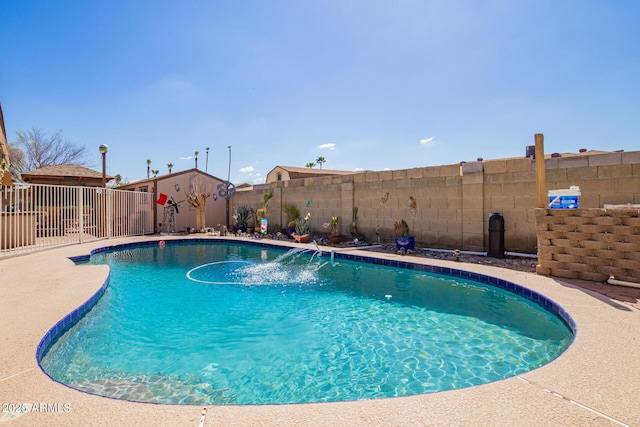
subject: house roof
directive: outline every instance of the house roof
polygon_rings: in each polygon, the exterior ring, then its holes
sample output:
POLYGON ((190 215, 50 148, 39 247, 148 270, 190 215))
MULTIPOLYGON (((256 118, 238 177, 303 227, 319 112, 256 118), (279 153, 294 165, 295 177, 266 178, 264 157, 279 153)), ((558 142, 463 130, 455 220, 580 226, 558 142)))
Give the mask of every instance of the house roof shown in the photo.
POLYGON ((268 173, 270 173, 277 169, 281 169, 289 173, 290 180, 291 179, 307 178, 316 177, 334 175, 351 175, 359 172, 339 170, 319 169, 304 167, 277 166, 268 173))
POLYGON ((120 189, 124 189, 133 188, 142 184, 149 183, 160 180, 188 173, 198 173, 209 177, 222 182, 226 182, 227 181, 217 177, 195 168, 189 169, 169 174, 160 175, 153 177, 145 178, 140 180, 129 182, 118 187, 120 189))
MULTIPOLYGON (((23 179, 27 180, 31 177, 58 177, 89 178, 102 179, 102 173, 79 165, 61 164, 59 165, 53 165, 47 166, 28 172, 22 174, 23 179)), ((108 182, 114 178, 109 175, 106 176, 108 182)))

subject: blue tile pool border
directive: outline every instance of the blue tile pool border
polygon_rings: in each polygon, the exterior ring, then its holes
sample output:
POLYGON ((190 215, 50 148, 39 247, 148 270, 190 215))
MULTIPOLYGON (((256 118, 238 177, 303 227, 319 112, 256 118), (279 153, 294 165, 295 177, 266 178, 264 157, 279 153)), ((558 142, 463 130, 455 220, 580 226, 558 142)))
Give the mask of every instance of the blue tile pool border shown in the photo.
POLYGON ((90 311, 104 294, 108 284, 110 275, 108 275, 106 279, 97 292, 94 293, 90 298, 59 321, 46 333, 39 343, 36 352, 36 359, 43 372, 47 373, 40 364, 42 359, 47 353, 53 344, 61 336, 70 329, 90 311))
MULTIPOLYGON (((557 317, 576 335, 577 331, 576 323, 568 313, 556 302, 540 293, 513 282, 491 276, 464 270, 419 263, 402 260, 388 259, 365 255, 357 255, 334 251, 333 255, 334 259, 339 259, 438 274, 470 280, 502 289, 520 296, 540 306, 557 317)), ((42 370, 41 361, 56 340, 77 323, 86 313, 90 311, 104 293, 109 281, 109 275, 97 292, 86 301, 58 322, 47 332, 38 345, 36 352, 36 359, 42 370)), ((233 243, 241 245, 256 246, 281 250, 294 247, 280 244, 273 244, 263 240, 240 241, 232 239, 219 238, 214 240, 205 238, 189 238, 187 239, 175 239, 163 241, 165 245, 209 244, 214 245, 233 243)), ((131 249, 158 245, 160 239, 146 241, 113 245, 95 248, 87 255, 69 257, 75 264, 82 264, 88 262, 93 254, 114 250, 131 249)), ((323 256, 330 256, 333 251, 320 248, 323 256)))

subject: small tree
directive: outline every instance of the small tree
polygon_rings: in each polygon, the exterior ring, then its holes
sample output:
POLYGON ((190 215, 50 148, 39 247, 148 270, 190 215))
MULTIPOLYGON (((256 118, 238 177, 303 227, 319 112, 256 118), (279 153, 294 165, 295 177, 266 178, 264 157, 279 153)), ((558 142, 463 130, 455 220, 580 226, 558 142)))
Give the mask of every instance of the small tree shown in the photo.
POLYGON ((312 168, 315 166, 315 162, 310 162, 306 163, 305 167, 312 168))
POLYGON ((159 170, 154 170, 156 169, 150 171, 152 172, 154 177, 157 177, 157 175, 159 172, 159 170))
POLYGON ((174 165, 173 163, 168 163, 167 165, 169 172, 170 175, 172 173, 172 169, 174 165))
POLYGON ((211 188, 200 181, 196 182, 192 181, 189 192, 185 192, 188 203, 192 205, 196 210, 196 227, 199 231, 205 228, 206 199, 211 196, 211 188))
POLYGON ((149 159, 146 160, 147 166, 147 178, 151 177, 150 176, 150 168, 151 160, 149 159))
POLYGON ((321 156, 316 159, 316 163, 320 165, 320 169, 322 169, 322 164, 326 162, 326 159, 323 157, 321 156))
POLYGON ((198 157, 199 151, 195 151, 194 153, 195 157, 195 168, 198 169, 198 157))
POLYGON ((49 137, 45 131, 37 127, 33 127, 30 131, 16 131, 17 141, 9 146, 11 162, 11 170, 13 174, 20 174, 47 166, 63 164, 71 164, 85 166, 87 165, 86 158, 87 154, 86 147, 74 144, 63 138, 61 130, 49 137))

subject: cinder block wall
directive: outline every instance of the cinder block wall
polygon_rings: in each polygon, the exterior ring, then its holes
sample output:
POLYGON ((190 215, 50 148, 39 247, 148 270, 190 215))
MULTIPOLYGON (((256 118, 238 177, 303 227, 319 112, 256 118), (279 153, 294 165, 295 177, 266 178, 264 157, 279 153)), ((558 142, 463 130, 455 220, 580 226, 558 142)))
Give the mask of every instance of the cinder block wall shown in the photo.
POLYGON ((538 274, 595 281, 605 281, 612 275, 619 280, 637 282, 640 277, 640 209, 576 209, 568 210, 536 209, 536 215, 538 234, 538 254, 539 264, 537 268, 538 274))
MULTIPOLYGON (((235 205, 247 205, 254 208, 259 207, 265 191, 273 191, 269 216, 270 226, 284 227, 286 220, 280 209, 284 202, 294 203, 302 214, 311 213, 311 227, 314 232, 323 232, 322 224, 329 222, 331 216, 339 215, 342 234, 348 235, 353 206, 358 206, 358 229, 371 242, 377 241, 377 232, 382 242, 393 241, 393 223, 402 217, 406 220, 419 245, 426 247, 480 251, 486 251, 488 244, 488 220, 492 212, 503 214, 505 222, 505 247, 507 251, 533 253, 537 251, 536 222, 536 183, 535 162, 530 157, 469 162, 459 164, 391 171, 365 172, 352 175, 293 180, 255 186, 252 191, 238 191, 232 199, 232 213, 235 205), (417 209, 413 212, 409 204, 410 196, 417 200, 417 209)), ((581 188, 580 208, 600 208, 607 204, 640 204, 640 152, 618 152, 602 154, 585 154, 569 157, 545 159, 547 190, 562 189, 577 185, 581 188)))

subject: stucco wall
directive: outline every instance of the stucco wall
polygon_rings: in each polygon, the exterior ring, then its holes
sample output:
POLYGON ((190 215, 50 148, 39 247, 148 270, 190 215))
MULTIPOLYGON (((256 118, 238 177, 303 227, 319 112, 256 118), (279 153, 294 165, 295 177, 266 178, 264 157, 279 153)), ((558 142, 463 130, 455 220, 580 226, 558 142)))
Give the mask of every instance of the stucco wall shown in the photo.
MULTIPOLYGON (((393 241, 393 223, 400 218, 404 218, 421 246, 463 250, 486 251, 488 243, 488 219, 492 212, 503 214, 505 221, 505 247, 507 251, 535 253, 537 244, 536 235, 536 182, 535 161, 530 158, 513 158, 401 170, 360 173, 352 175, 293 180, 255 186, 253 190, 237 192, 232 201, 232 206, 244 204, 254 208, 259 207, 265 191, 274 191, 274 197, 270 202, 269 222, 271 226, 282 226, 286 220, 281 211, 283 202, 294 203, 303 215, 311 212, 311 227, 314 232, 323 232, 322 224, 328 222, 333 215, 339 216, 342 233, 348 236, 353 207, 358 206, 358 229, 371 242, 376 242, 378 230, 381 241, 393 241), (414 213, 409 205, 411 196, 418 202, 414 213), (389 198, 384 202, 386 192, 389 198)), ((640 152, 621 152, 602 154, 582 154, 577 156, 545 159, 547 189, 563 189, 576 184, 581 189, 580 208, 599 208, 607 204, 640 203, 640 152)))

